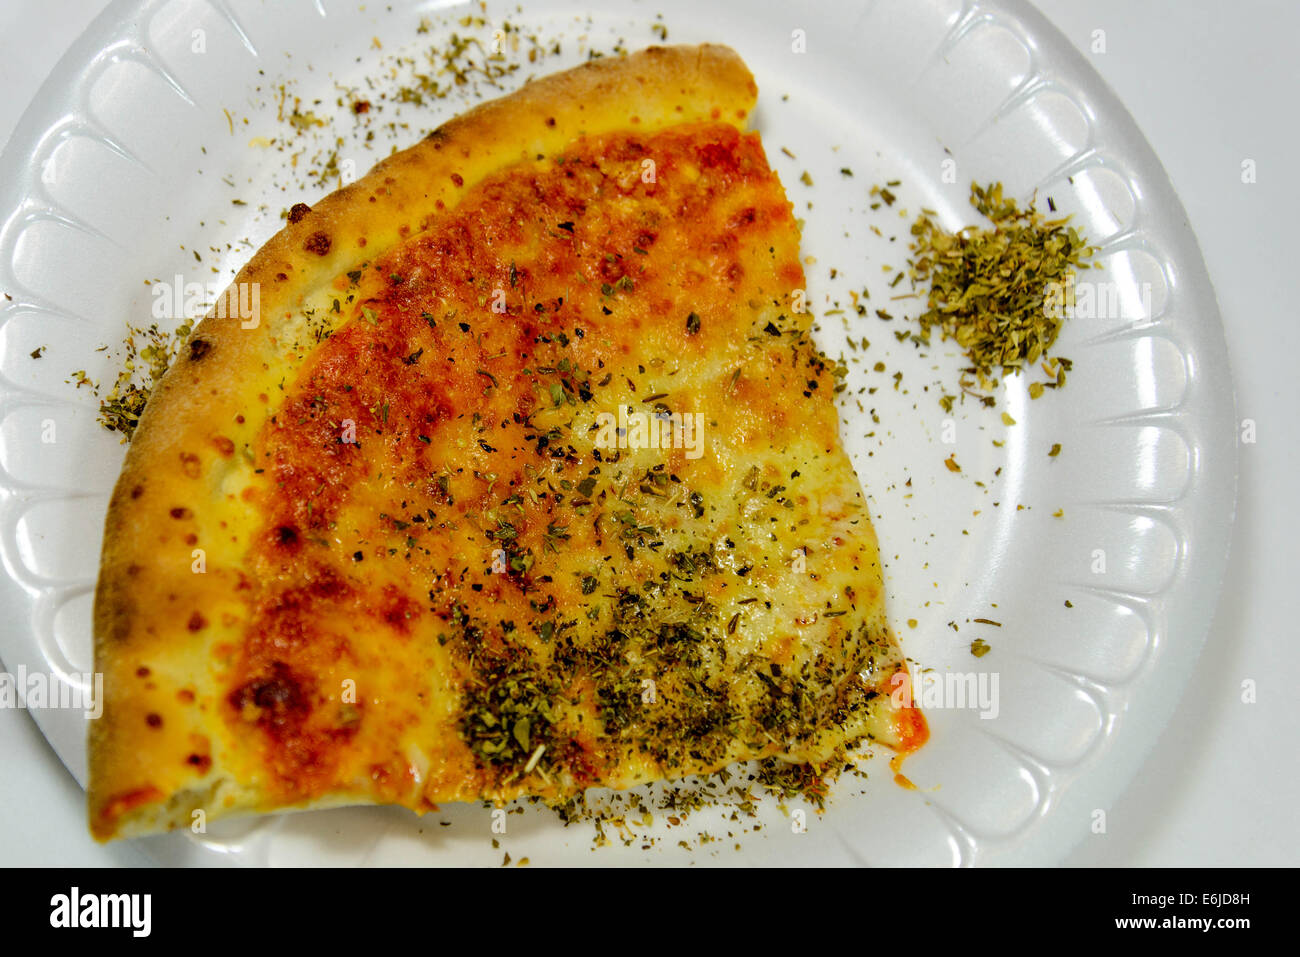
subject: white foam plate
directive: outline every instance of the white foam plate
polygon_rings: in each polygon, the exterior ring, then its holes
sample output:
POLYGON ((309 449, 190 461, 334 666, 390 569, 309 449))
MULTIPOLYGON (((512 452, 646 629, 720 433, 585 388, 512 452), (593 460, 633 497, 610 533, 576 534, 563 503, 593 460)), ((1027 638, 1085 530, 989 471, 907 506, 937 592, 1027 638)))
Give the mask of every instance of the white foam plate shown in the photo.
MULTIPOLYGON (((336 135, 343 175, 359 175, 394 145, 408 145, 472 102, 466 95, 401 110, 401 126, 360 144, 339 88, 364 86, 382 56, 416 55, 454 30, 490 41, 504 19, 562 49, 520 69, 502 87, 582 61, 590 50, 648 46, 661 22, 671 42, 727 42, 748 61, 761 90, 754 122, 804 224, 809 291, 824 349, 852 360, 841 425, 869 495, 885 561, 890 615, 917 670, 997 684, 996 708, 930 708, 931 742, 905 765, 915 791, 894 784, 883 753, 863 762, 867 780, 845 776, 824 813, 793 817, 765 798, 755 819, 705 811, 670 829, 662 813, 594 851, 590 824, 563 827, 550 812, 528 807, 494 835, 490 809, 460 804, 420 819, 400 809, 347 809, 270 817, 142 842, 161 861, 188 863, 500 863, 504 852, 539 863, 721 863, 1026 864, 1056 861, 1101 821, 1170 716, 1207 633, 1224 567, 1235 502, 1235 417, 1222 326, 1200 253, 1166 175, 1128 114, 1072 47, 1031 6, 1010 0, 866 0, 793 9, 781 2, 601 3, 599 14, 547 0, 487 9, 483 28, 451 23, 475 5, 236 0, 123 0, 110 6, 64 58, 23 118, 0 162, 0 329, 0 645, 4 665, 73 682, 92 668, 90 614, 105 506, 125 449, 96 423, 97 399, 66 381, 77 368, 107 386, 127 324, 147 325, 152 298, 143 280, 226 281, 279 225, 281 209, 324 192, 305 172, 336 135), (954 380, 960 357, 942 344, 924 354, 892 336, 912 301, 892 302, 885 267, 903 264, 910 217, 928 206, 952 229, 975 219, 967 201, 970 181, 1002 181, 1011 196, 1049 198, 1099 247, 1101 308, 1068 321, 1055 351, 1075 361, 1066 389, 1030 402, 1024 377, 1009 380, 995 411, 967 403, 944 413, 937 386, 954 380), (310 131, 296 168, 287 153, 249 144, 287 131, 277 117, 279 83, 331 125, 310 131), (870 211, 868 186, 901 179, 896 207, 870 211), (848 291, 870 289, 867 317, 854 314, 848 291), (993 647, 978 660, 969 650, 976 637, 993 647), (845 338, 872 342, 865 354, 846 349, 845 338)), ((34 717, 71 772, 85 781, 85 718, 79 710, 34 709, 34 717)))

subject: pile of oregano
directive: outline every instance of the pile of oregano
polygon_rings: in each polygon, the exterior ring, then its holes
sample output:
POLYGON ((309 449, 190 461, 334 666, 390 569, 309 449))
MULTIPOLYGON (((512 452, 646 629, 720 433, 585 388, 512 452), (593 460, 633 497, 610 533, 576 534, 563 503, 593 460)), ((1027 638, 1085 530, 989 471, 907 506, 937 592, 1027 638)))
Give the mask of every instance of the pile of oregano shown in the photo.
MULTIPOLYGON (((952 234, 944 230, 925 209, 912 226, 910 277, 917 288, 928 287, 926 311, 915 319, 922 329, 912 337, 928 347, 934 329, 961 346, 970 364, 962 373, 961 390, 989 406, 996 404, 990 392, 997 384, 996 376, 1030 369, 1039 363, 1048 380, 1030 385, 1031 396, 1036 399, 1047 388, 1063 387, 1070 360, 1048 357, 1063 321, 1060 311, 1043 308, 1052 283, 1065 287, 1071 270, 1091 268, 1085 261, 1096 251, 1068 223, 1069 217, 1046 219, 1032 203, 1021 209, 1014 199, 1004 197, 1001 182, 982 187, 972 182, 970 202, 993 226, 971 226, 952 234)), ((954 396, 944 395, 940 402, 950 412, 954 396)))

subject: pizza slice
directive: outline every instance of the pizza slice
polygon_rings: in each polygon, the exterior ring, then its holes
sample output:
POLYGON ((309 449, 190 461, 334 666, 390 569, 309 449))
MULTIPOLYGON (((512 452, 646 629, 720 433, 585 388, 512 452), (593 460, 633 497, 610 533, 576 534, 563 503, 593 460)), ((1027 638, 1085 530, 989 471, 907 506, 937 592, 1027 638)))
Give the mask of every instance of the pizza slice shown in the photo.
POLYGON ((376 802, 426 811, 439 802, 536 796, 557 802, 594 786, 622 788, 772 756, 820 767, 866 736, 905 752, 925 739, 921 716, 891 694, 905 665, 885 623, 880 558, 861 489, 837 434, 834 369, 810 340, 796 219, 755 133, 744 131, 757 91, 745 64, 725 46, 655 48, 552 75, 453 120, 311 208, 294 206, 287 225, 252 258, 218 308, 201 322, 147 404, 110 503, 95 606, 95 668, 104 674, 105 711, 89 730, 91 832, 100 840, 162 831, 229 814, 376 802))

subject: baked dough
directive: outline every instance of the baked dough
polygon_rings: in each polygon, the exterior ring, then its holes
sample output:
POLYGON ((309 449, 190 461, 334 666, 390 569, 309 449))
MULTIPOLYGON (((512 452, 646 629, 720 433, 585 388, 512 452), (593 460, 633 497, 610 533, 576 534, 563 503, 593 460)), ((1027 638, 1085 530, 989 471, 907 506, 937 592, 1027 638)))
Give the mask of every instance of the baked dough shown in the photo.
POLYGON ((225 310, 205 317, 146 405, 109 506, 94 613, 96 670, 104 674, 104 715, 89 727, 91 833, 102 840, 195 825, 229 814, 365 803, 401 804, 420 812, 448 800, 563 799, 591 786, 625 787, 767 756, 823 764, 866 735, 905 751, 925 737, 919 713, 890 702, 891 679, 906 667, 887 630, 877 547, 860 487, 837 435, 833 368, 810 340, 795 218, 755 133, 744 131, 757 91, 744 62, 725 46, 653 48, 546 77, 458 117, 307 210, 303 205, 237 276, 225 310), (233 305, 255 288, 258 312, 243 319, 233 305))

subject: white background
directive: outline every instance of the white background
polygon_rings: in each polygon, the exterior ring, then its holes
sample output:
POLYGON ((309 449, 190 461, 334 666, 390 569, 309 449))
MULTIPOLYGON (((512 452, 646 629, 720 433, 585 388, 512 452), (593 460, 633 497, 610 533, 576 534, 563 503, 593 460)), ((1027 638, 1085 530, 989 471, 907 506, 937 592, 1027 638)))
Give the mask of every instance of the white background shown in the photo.
MULTIPOLYGON (((1300 316, 1292 286, 1300 274, 1300 139, 1298 130, 1300 3, 1278 0, 1040 0, 1037 4, 1088 58, 1133 114, 1173 180, 1204 253, 1222 310, 1236 386, 1239 417, 1255 420, 1258 442, 1241 447, 1238 513, 1228 578, 1203 656, 1174 718, 1125 796, 1108 811, 1108 833, 1085 838, 1066 862, 1078 865, 1300 865, 1300 616, 1297 428, 1300 368, 1300 316), (1240 174, 1243 159, 1256 160, 1257 183, 1245 185, 1240 174), (1246 678, 1257 683, 1257 702, 1242 703, 1240 687, 1246 678), (1091 53, 1094 30, 1105 30, 1106 53, 1091 53)), ((25 712, 0 709, 0 865, 103 865, 148 863, 130 844, 97 847, 86 834, 83 794, 25 712)), ((106 0, 0 0, 0 140, 4 141, 65 49, 106 5, 106 0)))

